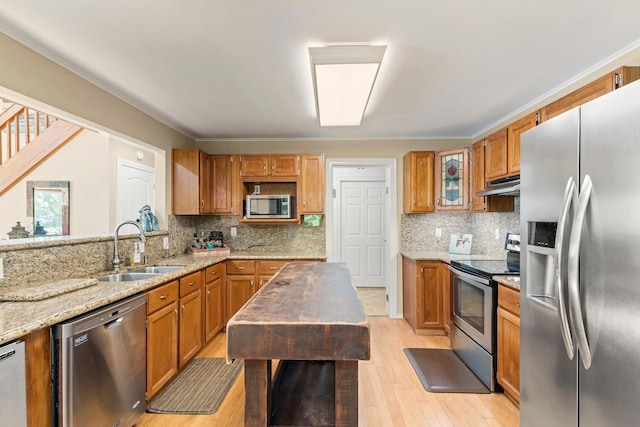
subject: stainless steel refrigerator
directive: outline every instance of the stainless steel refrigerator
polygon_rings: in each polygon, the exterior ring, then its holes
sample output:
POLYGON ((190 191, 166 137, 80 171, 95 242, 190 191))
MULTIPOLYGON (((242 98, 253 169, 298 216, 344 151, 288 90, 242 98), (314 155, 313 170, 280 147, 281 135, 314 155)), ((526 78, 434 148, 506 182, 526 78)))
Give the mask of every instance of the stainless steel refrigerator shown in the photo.
POLYGON ((624 87, 543 123, 522 135, 521 144, 521 390, 520 412, 521 426, 632 426, 640 423, 640 81, 624 87))

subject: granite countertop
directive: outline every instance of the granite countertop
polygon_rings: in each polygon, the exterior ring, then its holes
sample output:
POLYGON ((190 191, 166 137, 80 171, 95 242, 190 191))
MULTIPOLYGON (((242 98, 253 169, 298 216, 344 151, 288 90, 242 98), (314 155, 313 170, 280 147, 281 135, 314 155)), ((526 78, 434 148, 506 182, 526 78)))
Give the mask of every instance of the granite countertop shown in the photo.
MULTIPOLYGON (((326 259, 326 254, 298 252, 294 253, 276 252, 265 252, 234 251, 217 254, 205 255, 182 255, 164 259, 154 265, 175 265, 185 267, 167 273, 158 275, 148 279, 138 281, 116 282, 100 282, 96 285, 80 288, 72 291, 36 301, 28 300, 5 302, 0 302, 0 344, 11 341, 43 328, 48 327, 135 294, 149 290, 157 286, 190 273, 229 259, 307 259, 311 260, 326 259)), ((105 272, 91 276, 93 278, 114 272, 105 272)), ((47 284, 41 284, 33 285, 41 288, 47 284)), ((59 281, 50 283, 55 287, 59 281)))
POLYGON ((510 275, 504 275, 502 276, 493 276, 493 279, 497 281, 497 282, 515 290, 520 291, 520 276, 510 275))
POLYGON ((468 255, 454 254, 442 251, 401 251, 401 255, 417 261, 441 261, 449 264, 453 260, 467 260, 471 259, 482 260, 488 260, 505 259, 505 253, 499 256, 486 254, 472 254, 468 255))

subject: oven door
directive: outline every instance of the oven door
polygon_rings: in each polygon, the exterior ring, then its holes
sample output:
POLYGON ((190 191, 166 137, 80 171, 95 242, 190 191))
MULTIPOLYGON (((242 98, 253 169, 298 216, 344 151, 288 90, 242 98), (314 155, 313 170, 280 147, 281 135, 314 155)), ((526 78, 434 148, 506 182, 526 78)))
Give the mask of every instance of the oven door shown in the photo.
POLYGON ((496 290, 488 279, 472 275, 450 267, 452 274, 452 321, 459 329, 463 331, 478 344, 491 354, 495 353, 495 344, 493 338, 496 299, 495 294, 496 290))

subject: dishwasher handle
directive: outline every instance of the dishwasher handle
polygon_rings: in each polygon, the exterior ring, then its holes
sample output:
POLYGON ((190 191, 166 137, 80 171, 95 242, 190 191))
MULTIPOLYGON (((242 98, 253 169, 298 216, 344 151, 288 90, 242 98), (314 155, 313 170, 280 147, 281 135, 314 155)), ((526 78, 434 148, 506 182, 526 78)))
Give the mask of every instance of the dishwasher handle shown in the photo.
POLYGON ((104 328, 108 330, 121 325, 123 323, 126 316, 122 316, 105 324, 104 323, 104 328))

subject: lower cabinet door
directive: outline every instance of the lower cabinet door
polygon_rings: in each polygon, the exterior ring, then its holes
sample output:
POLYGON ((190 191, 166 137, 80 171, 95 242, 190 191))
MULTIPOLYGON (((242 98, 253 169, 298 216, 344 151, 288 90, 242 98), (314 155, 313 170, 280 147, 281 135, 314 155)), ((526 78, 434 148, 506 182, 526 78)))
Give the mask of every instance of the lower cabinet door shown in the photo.
POLYGON ((256 290, 255 279, 254 275, 249 276, 247 275, 227 275, 227 318, 229 319, 249 300, 256 290))
POLYGON ((179 299, 179 309, 179 367, 182 368, 202 347, 202 289, 200 288, 179 299))
POLYGON ((212 282, 205 285, 205 293, 204 297, 205 311, 205 342, 209 342, 224 326, 224 306, 222 278, 218 278, 212 282))
POLYGON ((152 398, 178 371, 178 301, 176 300, 171 304, 147 316, 147 400, 152 398))
POLYGON ((503 387, 506 394, 517 404, 519 404, 520 390, 520 318, 516 315, 498 306, 497 315, 497 328, 498 336, 497 355, 498 359, 497 374, 497 380, 503 387))

